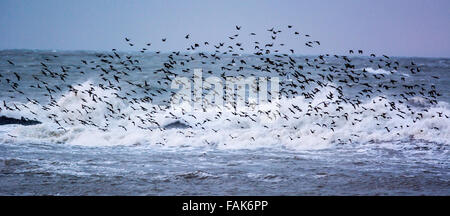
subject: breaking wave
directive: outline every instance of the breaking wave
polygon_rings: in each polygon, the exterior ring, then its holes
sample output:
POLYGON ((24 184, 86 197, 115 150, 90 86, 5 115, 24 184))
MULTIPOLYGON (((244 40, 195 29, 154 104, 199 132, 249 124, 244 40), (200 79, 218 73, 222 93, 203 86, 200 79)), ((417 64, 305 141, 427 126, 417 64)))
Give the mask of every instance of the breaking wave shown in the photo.
POLYGON ((325 87, 311 100, 306 100, 302 97, 280 98, 280 112, 287 116, 273 118, 260 114, 256 111, 247 113, 253 118, 244 118, 229 112, 223 112, 219 118, 215 112, 192 111, 188 112, 178 109, 168 108, 150 103, 128 104, 113 96, 116 92, 112 90, 104 90, 87 81, 80 86, 79 91, 91 89, 100 97, 108 98, 108 104, 95 101, 86 94, 68 92, 57 100, 55 105, 46 110, 30 102, 26 104, 30 109, 19 112, 2 112, 7 116, 20 119, 22 117, 42 122, 41 124, 27 126, 21 125, 10 126, 2 129, 0 133, 0 142, 59 143, 63 144, 91 146, 140 145, 192 147, 201 146, 210 146, 223 149, 233 149, 270 147, 278 147, 296 150, 323 149, 346 143, 365 144, 394 141, 404 141, 419 140, 448 145, 450 138, 449 128, 450 120, 443 113, 448 113, 448 103, 442 102, 427 108, 428 112, 421 111, 426 104, 417 99, 397 106, 397 110, 407 111, 409 108, 422 115, 421 119, 409 112, 400 113, 390 110, 389 99, 380 95, 354 107, 350 104, 335 104, 326 102, 329 91, 337 95, 335 88, 325 87), (48 117, 52 115, 57 116, 61 119, 70 119, 79 123, 71 125, 48 117), (121 115, 111 115, 110 106, 121 110, 121 115), (321 108, 321 112, 313 112, 316 107, 321 108), (297 106, 300 110, 293 111, 293 105, 297 106), (88 120, 93 123, 82 123, 88 120), (109 130, 98 130, 103 127, 109 130), (33 115, 30 111, 34 112, 38 115, 33 115), (328 117, 322 114, 329 113, 328 117))
POLYGON ((389 75, 391 72, 385 70, 380 68, 381 69, 374 69, 370 67, 369 68, 365 68, 365 72, 366 71, 369 73, 376 74, 380 74, 389 75))

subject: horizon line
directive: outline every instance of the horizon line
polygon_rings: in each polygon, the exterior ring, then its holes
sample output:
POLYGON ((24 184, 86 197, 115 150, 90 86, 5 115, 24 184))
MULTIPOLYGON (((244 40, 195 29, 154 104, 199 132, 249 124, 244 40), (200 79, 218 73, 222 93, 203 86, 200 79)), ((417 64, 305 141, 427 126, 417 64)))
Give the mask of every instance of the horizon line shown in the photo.
MULTIPOLYGON (((44 49, 22 48, 9 48, 7 49, 0 49, 0 52, 11 51, 36 51, 59 52, 75 52, 79 51, 90 52, 113 52, 112 48, 111 50, 100 49, 97 50, 93 49, 44 49)), ((318 54, 299 54, 277 53, 272 53, 268 55, 277 55, 277 54, 281 55, 288 54, 288 56, 316 56, 329 54, 330 56, 334 55, 352 57, 371 57, 368 55, 345 55, 332 53, 318 54)), ((419 58, 440 59, 450 59, 450 56, 416 56, 394 55, 389 55, 389 57, 400 58, 419 58)), ((180 52, 180 54, 186 54, 207 53, 212 54, 217 52, 203 51, 194 52, 190 51, 182 51, 179 50, 175 51, 158 51, 161 52, 158 54, 171 54, 174 52, 180 52)), ((156 54, 157 51, 146 51, 142 53, 138 50, 120 50, 116 49, 116 52, 127 52, 141 54, 156 54)), ((228 53, 227 54, 219 53, 217 54, 228 55, 238 54, 241 55, 255 55, 255 53, 248 53, 228 53)), ((377 57, 382 55, 384 54, 377 54, 377 57)), ((263 54, 266 55, 268 54, 263 54)))

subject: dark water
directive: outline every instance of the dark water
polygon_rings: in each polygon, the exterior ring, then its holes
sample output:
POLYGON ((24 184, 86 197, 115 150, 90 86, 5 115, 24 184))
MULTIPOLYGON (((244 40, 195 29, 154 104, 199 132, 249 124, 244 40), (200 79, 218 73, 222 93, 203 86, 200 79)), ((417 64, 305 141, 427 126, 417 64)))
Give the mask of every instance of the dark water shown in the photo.
MULTIPOLYGON (((384 127, 371 126, 372 116, 363 116, 367 121, 355 126, 343 124, 342 129, 330 136, 328 131, 318 129, 316 134, 301 133, 303 138, 293 144, 285 137, 296 132, 276 125, 269 131, 251 122, 244 128, 224 122, 214 122, 208 127, 220 129, 219 133, 192 129, 196 136, 190 138, 180 135, 180 131, 188 133, 191 129, 175 126, 163 131, 150 132, 131 129, 125 132, 121 128, 106 132, 85 126, 67 127, 67 131, 58 129, 46 116, 51 113, 62 114, 59 110, 41 111, 35 116, 24 110, 20 112, 0 111, 1 115, 18 118, 22 116, 44 122, 40 124, 28 126, 16 124, 0 125, 0 195, 7 195, 450 195, 449 126, 448 118, 432 116, 437 112, 449 114, 448 107, 450 100, 450 59, 397 58, 402 63, 413 61, 420 66, 423 72, 419 74, 406 76, 406 70, 391 76, 407 77, 406 83, 433 83, 441 94, 438 104, 427 108, 431 110, 424 120, 409 128, 397 129, 400 135, 386 134, 384 127), (250 137, 233 139, 228 134, 257 137, 255 142, 248 141, 250 137), (352 139, 352 141, 336 142, 330 138, 352 139), (280 138, 276 138, 275 133, 285 134, 280 138), (431 75, 441 77, 433 80, 431 75), (322 136, 329 136, 325 142, 322 136), (209 140, 210 144, 205 144, 204 140, 209 140), (164 146, 157 144, 166 141, 164 146), (361 134, 357 138, 354 133, 361 134)), ((0 99, 13 103, 26 103, 26 96, 44 103, 48 97, 28 86, 37 84, 31 75, 40 73, 42 59, 53 58, 49 64, 56 68, 60 65, 69 65, 72 71, 81 64, 86 74, 74 73, 67 77, 66 84, 55 81, 65 92, 67 83, 75 85, 79 83, 84 86, 101 82, 95 72, 80 63, 80 59, 95 60, 95 52, 1 51, 0 56, 0 73, 5 77, 14 77, 13 72, 22 74, 21 90, 27 93, 25 97, 12 91, 2 78, 0 99), (16 66, 8 65, 6 59, 13 59, 16 66)), ((143 72, 134 71, 129 79, 133 81, 147 80, 153 85, 161 76, 150 72, 159 67, 163 57, 149 54, 140 56, 143 72)), ((75 96, 54 94, 59 103, 69 106, 78 102, 75 96)), ((299 127, 298 131, 309 131, 312 120, 304 119, 293 123, 299 127)), ((153 113, 163 125, 171 123, 164 112, 153 113)), ((205 70, 215 69, 214 74, 220 74, 217 66, 197 64, 205 70)), ((364 58, 354 60, 358 68, 367 68, 364 58)), ((395 119, 387 123, 392 125, 400 121, 405 124, 413 120, 407 117, 406 119, 395 119)), ((423 104, 411 104, 421 110, 423 104)), ((125 107, 123 112, 135 113, 125 107)), ((249 57, 245 57, 248 62, 256 61, 249 57)), ((159 101, 165 100, 166 95, 161 95, 159 101)), ((102 107, 98 107, 97 112, 103 113, 102 107)), ((126 124, 121 120, 117 120, 117 124, 126 124)), ((345 89, 351 93, 356 90, 345 89)), ((187 124, 192 123, 186 118, 187 124)))
MULTIPOLYGON (((2 144, 1 182, 0 193, 14 195, 199 195, 372 195, 449 195, 449 174, 448 161, 439 161, 440 159, 430 158, 418 152, 414 155, 404 155, 401 150, 380 147, 369 150, 354 148, 336 148, 324 150, 299 152, 282 151, 270 149, 224 151, 220 150, 190 149, 159 149, 140 147, 85 147, 53 145, 10 145, 2 144)), ((449 157, 445 154, 438 157, 449 157)))

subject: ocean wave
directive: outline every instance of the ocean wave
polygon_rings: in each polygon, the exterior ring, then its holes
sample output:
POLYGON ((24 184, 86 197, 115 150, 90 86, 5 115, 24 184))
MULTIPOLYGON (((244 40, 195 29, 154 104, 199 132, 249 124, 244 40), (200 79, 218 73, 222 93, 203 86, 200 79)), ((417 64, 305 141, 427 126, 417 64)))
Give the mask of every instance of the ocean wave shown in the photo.
POLYGON ((327 96, 330 92, 337 95, 336 88, 326 87, 311 100, 306 100, 302 97, 280 99, 280 113, 286 116, 275 118, 261 115, 256 111, 248 112, 248 116, 257 116, 252 119, 243 117, 224 111, 219 118, 214 111, 205 112, 197 110, 188 112, 178 109, 168 108, 150 103, 139 103, 139 109, 133 104, 125 104, 122 100, 112 97, 116 92, 112 89, 104 90, 86 81, 78 90, 81 91, 94 88, 97 95, 107 97, 109 104, 96 102, 86 94, 69 92, 57 100, 56 105, 44 110, 39 106, 30 102, 25 105, 31 109, 20 112, 5 111, 3 114, 9 117, 35 119, 43 124, 27 126, 19 125, 5 129, 0 134, 0 142, 59 143, 73 145, 94 146, 141 145, 179 147, 192 146, 206 146, 223 149, 239 149, 277 147, 298 150, 323 149, 349 143, 375 143, 402 140, 421 140, 448 145, 450 138, 449 128, 450 120, 443 113, 448 113, 448 103, 442 102, 427 108, 427 112, 422 111, 426 103, 414 98, 408 104, 397 104, 397 111, 392 111, 389 99, 381 95, 373 98, 357 106, 345 103, 339 104, 327 103, 327 96), (120 109, 123 115, 116 116, 110 115, 109 105, 120 109), (73 125, 64 123, 62 119, 70 119, 79 123, 73 125), (293 105, 299 107, 303 112, 292 112, 293 105), (58 116, 59 121, 48 117, 51 115, 58 116), (321 112, 316 112, 313 108, 319 108, 321 112), (81 110, 81 105, 89 107, 81 110), (410 106, 418 103, 421 106, 410 106), (98 130, 103 127, 109 129, 98 130))
POLYGON ((390 72, 380 68, 378 69, 374 69, 370 67, 366 68, 364 68, 365 71, 369 73, 376 74, 383 74, 388 75, 392 73, 390 72))

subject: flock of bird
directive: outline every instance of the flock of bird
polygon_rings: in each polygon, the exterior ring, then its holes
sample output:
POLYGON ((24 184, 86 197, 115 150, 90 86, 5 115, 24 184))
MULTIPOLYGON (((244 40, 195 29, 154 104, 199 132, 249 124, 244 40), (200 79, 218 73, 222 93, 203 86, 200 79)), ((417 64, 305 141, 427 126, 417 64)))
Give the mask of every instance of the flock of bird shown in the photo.
MULTIPOLYGON (((234 32, 224 41, 214 45, 207 42, 192 42, 191 34, 186 34, 184 38, 190 45, 183 51, 176 51, 165 54, 155 50, 151 55, 121 53, 116 50, 96 54, 95 59, 80 59, 80 65, 58 65, 53 62, 59 55, 47 56, 40 63, 41 70, 26 76, 13 71, 13 76, 0 75, 0 83, 8 84, 12 99, 19 95, 27 99, 26 103, 9 102, 4 100, 0 108, 0 114, 3 110, 23 112, 27 110, 38 119, 47 118, 56 124, 60 130, 70 130, 70 126, 83 125, 107 131, 113 127, 110 122, 114 119, 128 120, 134 126, 147 131, 170 129, 155 121, 154 114, 169 109, 169 96, 176 95, 176 90, 171 90, 170 86, 174 76, 191 74, 194 68, 202 65, 215 68, 206 71, 207 74, 219 74, 223 80, 230 75, 250 76, 259 77, 276 76, 283 77, 290 76, 294 79, 284 80, 280 83, 280 97, 289 98, 301 97, 305 101, 310 101, 306 108, 292 103, 286 108, 287 112, 258 110, 255 114, 244 111, 233 111, 234 119, 224 117, 223 112, 203 109, 204 112, 216 112, 213 118, 202 118, 182 109, 183 117, 168 111, 166 117, 175 119, 190 118, 188 127, 219 132, 214 128, 208 128, 203 125, 211 121, 235 121, 238 126, 244 119, 256 122, 258 117, 278 118, 285 122, 295 119, 314 117, 321 119, 305 133, 315 134, 314 127, 326 128, 334 132, 338 125, 335 119, 344 119, 356 126, 362 119, 349 117, 351 113, 363 116, 367 112, 377 113, 373 118, 375 124, 385 128, 387 133, 393 133, 396 128, 408 127, 422 119, 428 108, 414 109, 407 103, 413 98, 420 97, 431 106, 437 104, 440 94, 432 83, 409 83, 404 76, 393 76, 401 70, 414 75, 422 72, 419 66, 413 62, 403 65, 388 56, 371 54, 364 56, 364 50, 349 50, 348 55, 339 55, 325 54, 314 57, 297 56, 295 50, 277 40, 282 33, 302 41, 306 50, 322 44, 318 40, 311 39, 311 35, 298 33, 291 24, 284 29, 269 28, 266 33, 268 42, 254 41, 248 48, 240 41, 244 34, 251 38, 257 34, 252 32, 243 33, 242 26, 235 26, 234 32), (81 76, 97 76, 99 82, 91 85, 88 89, 82 89, 81 84, 67 83, 68 78, 74 74, 81 76), (63 97, 69 93, 80 95, 81 103, 76 107, 64 107, 57 102, 58 96, 63 97), (158 69, 151 70, 143 67, 142 61, 156 55, 166 58, 158 69), (355 57, 376 69, 383 69, 391 74, 369 74, 365 68, 360 69, 356 68, 355 57), (95 108, 92 103, 101 104, 108 109, 101 124, 93 121, 95 108), (383 121, 393 116, 402 117, 411 116, 411 122, 400 125, 383 125, 383 121), (113 99, 121 101, 133 109, 145 114, 132 116, 110 101, 113 99), (363 105, 367 101, 374 103, 383 103, 387 111, 380 113, 363 105), (132 80, 133 73, 148 73, 154 76, 156 80, 132 80), (40 99, 31 98, 27 93, 26 88, 34 89, 48 99, 45 103, 40 99), (316 104, 311 103, 318 94, 331 88, 335 90, 326 93, 326 99, 316 104), (34 79, 34 84, 23 88, 23 79, 34 79), (146 106, 155 102, 157 98, 168 98, 161 101, 164 105, 146 106), (103 95, 98 93, 98 89, 115 92, 111 95, 103 95), (42 113, 30 108, 30 104, 40 107, 42 113), (201 48, 211 48, 214 52, 200 52, 201 48), (57 115, 56 109, 67 115, 57 115), (344 108, 344 105, 350 105, 352 109, 344 108), (399 104, 403 105, 408 109, 401 109, 399 104), (348 93, 349 88, 356 92, 348 93), (330 106, 335 112, 329 112, 330 106), (395 93, 388 93, 395 88, 395 93), (245 56, 239 53, 250 53, 245 56)), ((149 52, 152 45, 149 41, 139 52, 149 52)), ((432 117, 441 118, 450 118, 444 113, 437 112, 432 117)), ((126 37, 125 42, 132 47, 137 47, 130 38, 126 37)), ((6 61, 12 67, 17 66, 13 58, 6 61)), ((130 125, 115 125, 126 131, 130 125)), ((193 137, 195 133, 181 132, 188 137, 193 137)), ((234 140, 239 134, 228 134, 234 140)), ((167 38, 162 38, 160 43, 168 43, 167 38)), ((282 127, 292 127, 294 131, 297 127, 286 124, 282 127)), ((250 137, 251 141, 256 141, 258 137, 250 137)), ((289 136, 291 140, 302 138, 289 136)), ((432 80, 440 78, 433 75, 432 80)), ((264 125, 268 130, 271 125, 264 125)))

